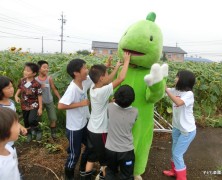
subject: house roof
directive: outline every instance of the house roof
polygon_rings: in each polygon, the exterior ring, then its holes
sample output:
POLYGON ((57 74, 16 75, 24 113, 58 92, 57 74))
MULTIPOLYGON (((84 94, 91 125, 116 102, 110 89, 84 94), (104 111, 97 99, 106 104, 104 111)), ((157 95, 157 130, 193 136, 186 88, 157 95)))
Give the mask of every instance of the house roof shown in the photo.
POLYGON ((92 48, 101 48, 114 49, 118 49, 118 43, 110 42, 104 42, 96 41, 92 41, 92 48))
MULTIPOLYGON (((106 42, 96 41, 92 41, 92 49, 97 48, 115 49, 118 49, 118 43, 112 42, 106 42)), ((179 47, 175 47, 163 46, 163 52, 168 53, 174 53, 183 54, 187 54, 187 52, 186 52, 180 48, 179 47)))
POLYGON ((163 46, 163 52, 168 53, 174 53, 183 54, 187 54, 187 52, 186 52, 179 47, 173 47, 167 46, 163 46))

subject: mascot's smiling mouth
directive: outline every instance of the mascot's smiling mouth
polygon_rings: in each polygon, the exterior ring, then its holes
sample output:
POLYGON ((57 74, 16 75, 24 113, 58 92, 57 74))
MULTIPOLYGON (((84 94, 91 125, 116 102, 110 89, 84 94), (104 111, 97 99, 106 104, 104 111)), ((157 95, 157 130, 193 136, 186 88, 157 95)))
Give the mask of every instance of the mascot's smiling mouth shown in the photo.
POLYGON ((124 52, 128 52, 133 56, 142 56, 146 54, 140 52, 126 49, 123 49, 124 52))

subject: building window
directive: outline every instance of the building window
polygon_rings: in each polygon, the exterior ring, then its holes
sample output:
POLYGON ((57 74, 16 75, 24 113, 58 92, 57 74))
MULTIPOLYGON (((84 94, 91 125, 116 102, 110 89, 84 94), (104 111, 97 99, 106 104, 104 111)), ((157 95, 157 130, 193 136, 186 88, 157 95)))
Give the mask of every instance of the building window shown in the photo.
POLYGON ((112 55, 113 54, 113 50, 108 50, 108 54, 112 55))
POLYGON ((169 54, 167 55, 170 60, 172 57, 172 56, 173 55, 169 54))
POLYGON ((181 58, 182 57, 181 54, 177 54, 177 58, 181 58))

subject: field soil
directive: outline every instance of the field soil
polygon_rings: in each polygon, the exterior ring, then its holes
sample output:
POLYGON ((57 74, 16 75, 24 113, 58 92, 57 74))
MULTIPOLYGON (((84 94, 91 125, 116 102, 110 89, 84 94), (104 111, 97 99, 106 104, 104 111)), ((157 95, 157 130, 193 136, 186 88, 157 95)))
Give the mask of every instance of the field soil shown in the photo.
MULTIPOLYGON (((29 144, 25 143, 18 144, 16 145, 19 161, 19 167, 21 172, 23 176, 23 180, 60 180, 64 179, 64 164, 67 156, 66 149, 68 144, 66 138, 60 138, 55 142, 51 139, 46 143, 41 143, 33 142, 29 144), (46 146, 52 144, 57 148, 57 152, 53 153, 49 153, 46 146)), ((217 180, 222 179, 222 128, 214 128, 208 127, 206 128, 198 127, 196 137, 190 146, 184 158, 187 166, 187 179, 190 180, 217 180)), ((171 138, 171 134, 165 133, 154 133, 153 143, 149 154, 149 158, 146 170, 142 176, 144 180, 171 180, 176 178, 165 177, 161 172, 165 169, 170 169, 171 147, 172 140, 171 138)), ((80 179, 77 170, 75 173, 75 179, 80 179)), ((99 166, 97 164, 96 168, 97 172, 99 170, 99 166)))

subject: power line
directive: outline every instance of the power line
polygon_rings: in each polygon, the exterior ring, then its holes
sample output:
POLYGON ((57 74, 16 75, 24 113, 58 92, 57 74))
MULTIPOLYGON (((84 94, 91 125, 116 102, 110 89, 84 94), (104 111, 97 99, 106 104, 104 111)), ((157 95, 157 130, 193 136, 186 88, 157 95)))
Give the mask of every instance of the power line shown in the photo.
MULTIPOLYGON (((35 39, 39 40, 43 38, 32 37, 28 36, 24 36, 16 34, 11 33, 7 33, 7 34, 11 34, 16 36, 0 36, 1 37, 5 38, 9 38, 24 39, 35 39)), ((87 43, 77 42, 71 41, 63 40, 64 42, 71 43, 80 44, 84 44, 91 45, 91 43, 87 43)), ((55 41, 60 41, 62 40, 54 39, 44 38, 44 40, 55 41)), ((5 33, 4 31, 3 33, 5 33)))
POLYGON ((13 35, 22 37, 26 37, 35 39, 39 39, 41 38, 27 36, 15 34, 14 33, 10 33, 2 31, 0 31, 1 33, 13 35))
MULTIPOLYGON (((38 11, 39 12, 40 11, 47 15, 48 16, 50 16, 54 18, 54 16, 48 12, 50 12, 51 11, 46 11, 43 9, 32 5, 28 3, 23 1, 24 0, 18 0, 27 7, 30 8, 31 7, 33 9, 38 11)), ((16 2, 20 4, 18 1, 16 2)))
POLYGON ((211 40, 207 41, 196 41, 184 42, 180 42, 180 44, 191 43, 209 43, 210 41, 210 43, 214 42, 212 43, 218 42, 222 42, 222 40, 211 40))
POLYGON ((198 54, 211 55, 222 55, 222 53, 220 52, 189 52, 189 54, 198 54))
MULTIPOLYGON (((0 31, 0 33, 12 35, 15 35, 13 36, 2 36, 0 37, 11 38, 26 39, 35 39, 39 40, 43 38, 37 37, 25 36, 17 34, 11 33, 0 31)), ((59 41, 61 40, 53 39, 47 38, 43 40, 59 41)))
MULTIPOLYGON (((49 34, 47 33, 43 32, 44 33, 29 31, 23 30, 12 28, 0 26, 1 27, 7 29, 14 30, 18 31, 31 33, 36 34, 42 34, 40 35, 44 34, 49 34)), ((66 38, 77 39, 91 41, 93 40, 85 38, 78 36, 65 36, 66 38)), ((54 35, 50 34, 48 35, 52 36, 56 36, 58 35, 54 35)), ((17 23, 16 21, 15 23, 17 23)))
POLYGON ((67 38, 80 39, 89 41, 93 41, 91 39, 83 38, 84 37, 74 36, 75 37, 71 36, 66 36, 67 38))
POLYGON ((33 29, 37 31, 44 31, 42 30, 47 31, 54 32, 56 31, 47 28, 32 24, 33 23, 29 23, 25 21, 23 21, 19 19, 13 17, 7 16, 1 13, 0 14, 1 18, 0 21, 10 24, 19 26, 27 28, 29 28, 33 29))
MULTIPOLYGON (((7 21, 3 20, 0 19, 0 21, 8 23, 12 25, 20 26, 21 27, 29 29, 35 29, 33 30, 43 32, 43 30, 37 29, 35 27, 27 26, 29 25, 24 25, 12 22, 10 22, 6 20, 7 21)), ((50 34, 53 36, 51 32, 50 34)), ((7 28, 8 28, 8 27, 7 26, 7 28)), ((20 29, 20 31, 21 31, 21 30, 20 29)))
POLYGON ((85 43, 79 42, 67 41, 64 40, 65 42, 77 44, 84 44, 91 45, 91 43, 85 43))
MULTIPOLYGON (((4 30, 0 30, 0 33, 9 35, 7 36, 0 36, 2 38, 10 38, 19 39, 42 40, 42 52, 44 51, 43 48, 43 40, 50 41, 60 41, 61 43, 61 54, 63 51, 63 44, 64 42, 78 44, 83 44, 90 45, 91 47, 91 43, 83 42, 77 42, 64 40, 64 37, 71 39, 78 39, 88 41, 92 41, 92 40, 78 36, 72 36, 74 35, 68 36, 64 36, 64 25, 66 22, 66 18, 65 20, 64 15, 62 12, 61 19, 58 20, 61 20, 61 36, 60 34, 61 40, 55 39, 51 39, 44 36, 44 39, 42 35, 48 33, 44 31, 47 29, 40 26, 37 26, 27 22, 21 20, 17 18, 11 17, 4 14, 0 13, 0 21, 2 22, 0 26, 1 28, 19 32, 22 32, 27 34, 23 35, 18 33, 14 33, 9 31, 4 30), (10 25, 11 26, 5 26, 3 23, 6 23, 10 25), (23 30, 19 29, 19 27, 23 27, 23 30), (24 30, 26 29, 33 29, 31 30, 24 30), (28 32, 31 35, 27 35, 28 32), (41 34, 41 36, 38 35, 41 34), (17 27, 12 27, 15 26, 17 27), (38 32, 33 32, 36 31, 38 32)), ((54 35, 50 33, 51 36, 56 36, 58 35, 54 35)))
POLYGON ((34 34, 41 34, 42 35, 43 34, 51 36, 57 36, 59 35, 54 35, 43 32, 43 33, 31 31, 27 31, 18 29, 12 28, 1 26, 0 25, 1 28, 6 29, 18 31, 22 32, 26 32, 34 34))
POLYGON ((37 38, 33 38, 29 37, 31 38, 26 37, 22 37, 12 36, 0 36, 2 38, 7 38, 20 39, 35 39, 37 38))
MULTIPOLYGON (((214 40, 210 41, 200 41, 196 42, 198 41, 192 42, 178 42, 180 43, 176 42, 176 45, 177 47, 182 46, 187 46, 185 47, 192 46, 211 46, 218 45, 222 45, 222 40, 217 40, 213 41, 214 40)), ((171 43, 169 44, 173 44, 175 43, 171 43)))

